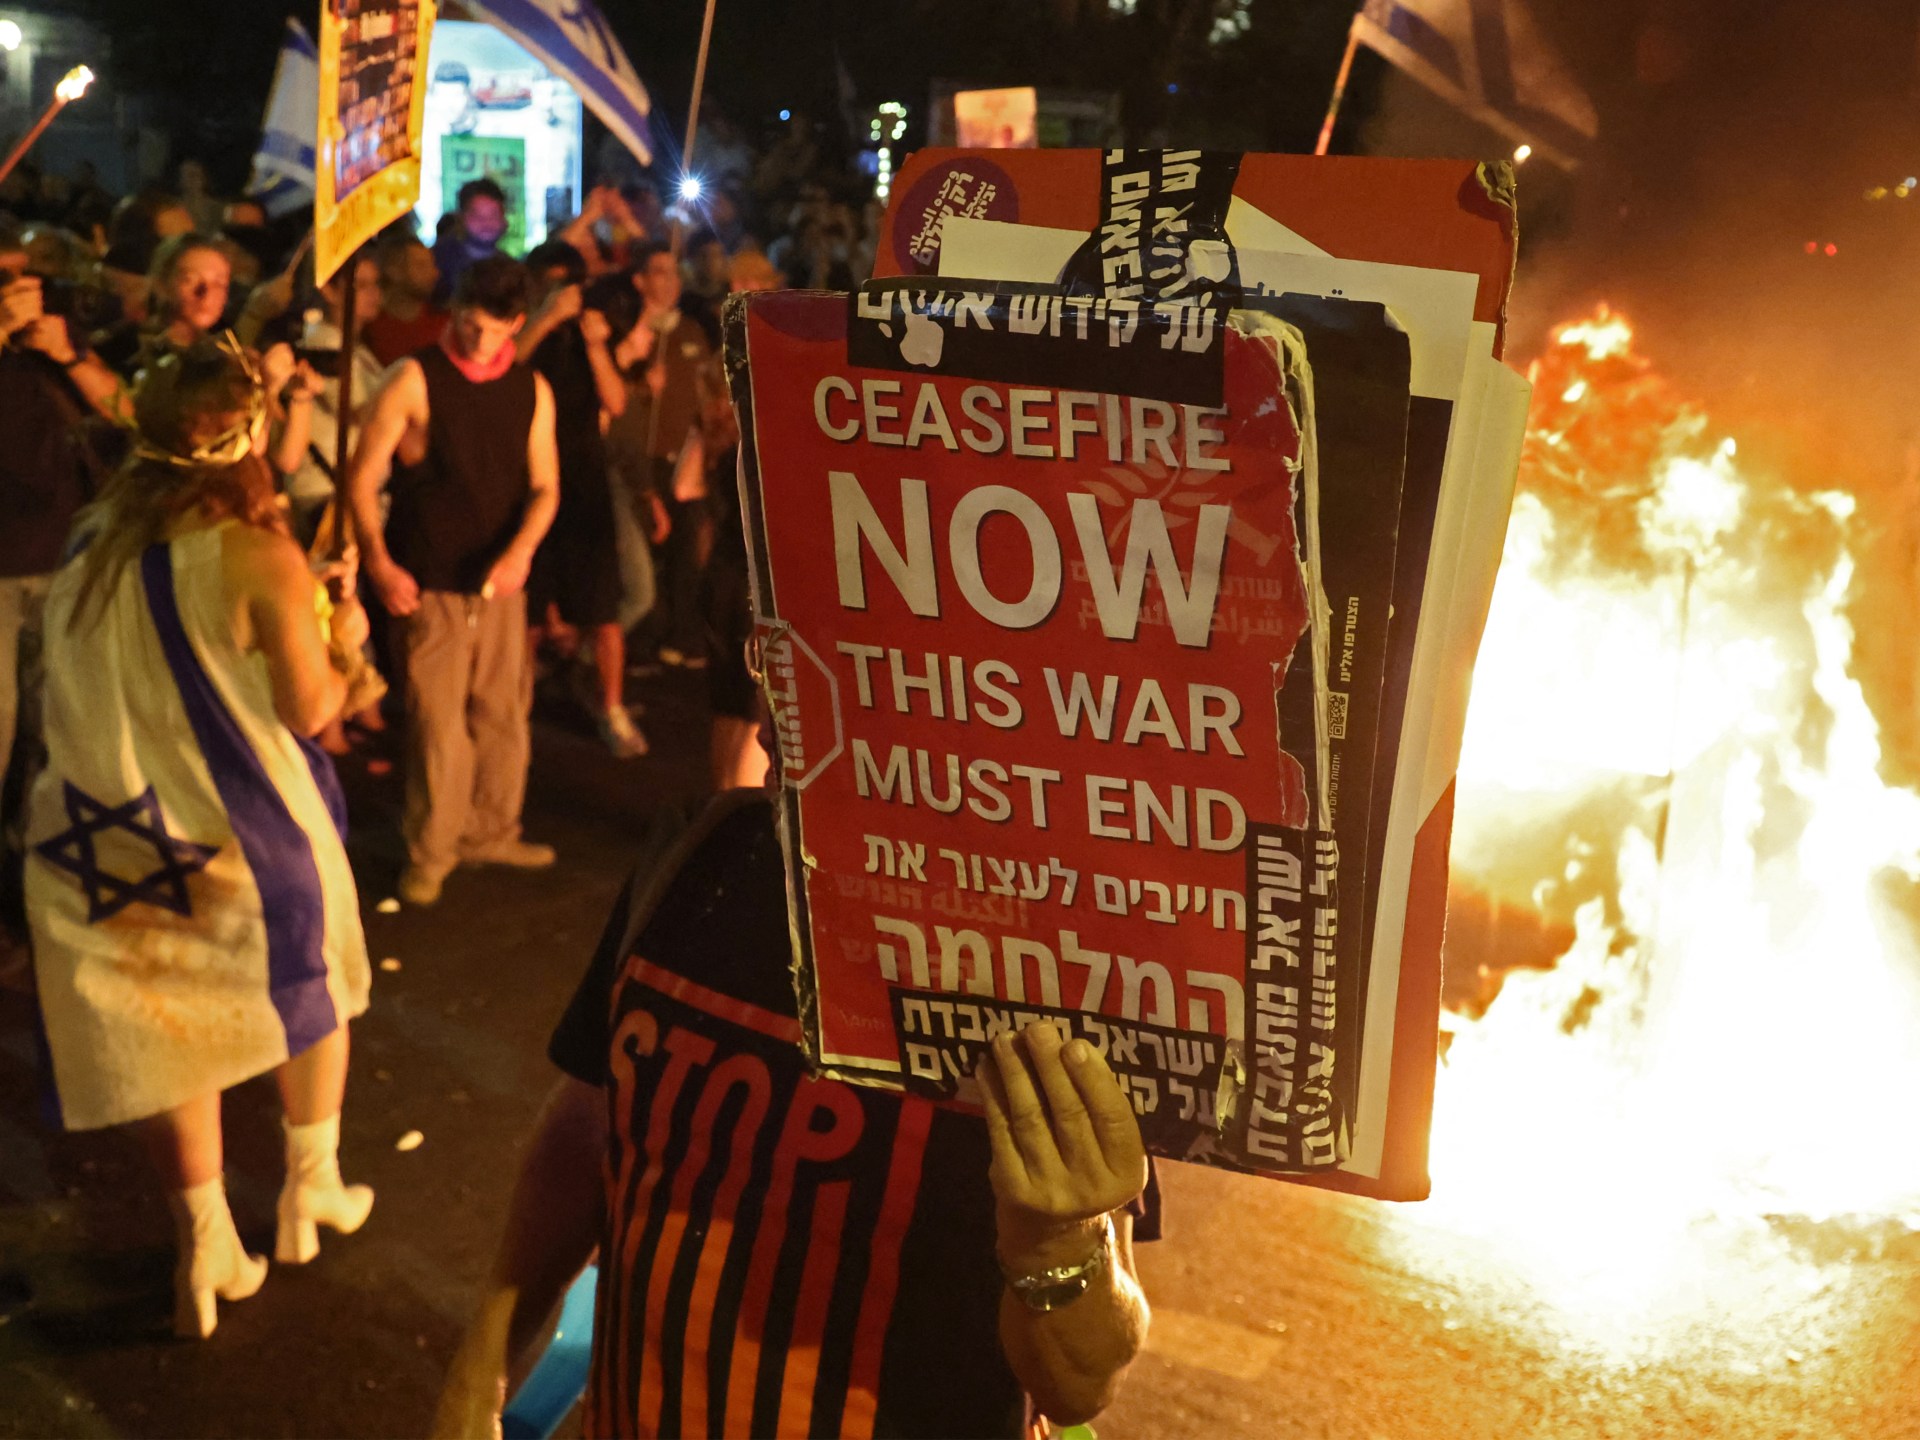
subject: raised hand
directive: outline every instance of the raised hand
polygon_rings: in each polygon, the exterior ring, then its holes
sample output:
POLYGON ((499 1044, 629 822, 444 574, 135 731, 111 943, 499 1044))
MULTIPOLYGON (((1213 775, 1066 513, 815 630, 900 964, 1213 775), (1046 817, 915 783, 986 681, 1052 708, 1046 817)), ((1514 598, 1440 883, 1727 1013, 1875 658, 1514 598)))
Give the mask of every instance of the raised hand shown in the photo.
POLYGON ((998 1243, 1001 1259, 1011 1270, 1032 1271, 1083 1260, 1100 1218, 1128 1204, 1142 1192, 1148 1176, 1146 1157, 1133 1109, 1097 1050, 1082 1038, 1066 1042, 1056 1024, 1042 1021, 997 1037, 979 1067, 993 1160, 988 1176, 995 1195, 998 1243))

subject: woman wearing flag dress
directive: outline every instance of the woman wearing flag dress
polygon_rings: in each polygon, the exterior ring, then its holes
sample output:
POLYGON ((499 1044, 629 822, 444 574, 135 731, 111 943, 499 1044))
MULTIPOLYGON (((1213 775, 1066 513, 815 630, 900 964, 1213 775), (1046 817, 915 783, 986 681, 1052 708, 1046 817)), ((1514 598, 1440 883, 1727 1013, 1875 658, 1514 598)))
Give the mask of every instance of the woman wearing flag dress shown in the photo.
POLYGON ((60 1122, 71 1130, 133 1124, 170 1194, 181 1238, 174 1321, 181 1334, 207 1336, 217 1323, 215 1298, 244 1299, 262 1284, 267 1264, 242 1248, 224 1194, 220 1100, 223 1089, 273 1069, 284 1101, 288 1174, 279 1202, 276 1259, 299 1264, 317 1252, 317 1223, 348 1233, 362 1225, 374 1199, 367 1186, 343 1186, 336 1158, 350 1019, 366 1009, 370 980, 354 885, 342 842, 344 808, 330 763, 308 739, 338 713, 347 691, 337 667, 365 641, 366 617, 352 600, 330 612, 301 551, 286 534, 262 454, 267 400, 251 362, 233 345, 203 340, 155 363, 134 398, 138 436, 132 456, 76 526, 75 554, 54 581, 46 609, 46 722, 49 763, 32 793, 27 888, 38 985, 60 1122))

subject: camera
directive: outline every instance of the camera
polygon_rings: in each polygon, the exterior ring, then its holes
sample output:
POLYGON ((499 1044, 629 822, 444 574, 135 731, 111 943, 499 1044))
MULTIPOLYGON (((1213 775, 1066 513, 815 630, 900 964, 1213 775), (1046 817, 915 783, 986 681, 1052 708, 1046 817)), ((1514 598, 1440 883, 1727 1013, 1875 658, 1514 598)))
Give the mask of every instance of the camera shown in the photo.
POLYGON ((64 278, 31 277, 30 273, 10 268, 0 269, 0 289, 24 278, 41 278, 42 311, 46 315, 66 319, 76 341, 118 323, 123 316, 123 307, 118 296, 106 289, 64 278))

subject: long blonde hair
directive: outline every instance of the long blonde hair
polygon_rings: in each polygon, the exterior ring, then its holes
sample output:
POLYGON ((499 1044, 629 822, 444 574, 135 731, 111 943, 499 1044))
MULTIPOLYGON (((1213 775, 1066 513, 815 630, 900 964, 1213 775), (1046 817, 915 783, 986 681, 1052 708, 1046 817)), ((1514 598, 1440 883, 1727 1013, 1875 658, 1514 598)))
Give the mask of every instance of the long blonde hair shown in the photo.
POLYGON ((179 352, 162 357, 143 374, 133 402, 136 433, 132 452, 108 482, 97 499, 76 517, 74 531, 83 576, 71 619, 77 625, 91 608, 96 618, 127 565, 163 538, 179 519, 196 510, 211 520, 232 519, 285 533, 287 526, 275 495, 272 475, 260 451, 261 384, 244 354, 228 342, 204 338, 179 352))

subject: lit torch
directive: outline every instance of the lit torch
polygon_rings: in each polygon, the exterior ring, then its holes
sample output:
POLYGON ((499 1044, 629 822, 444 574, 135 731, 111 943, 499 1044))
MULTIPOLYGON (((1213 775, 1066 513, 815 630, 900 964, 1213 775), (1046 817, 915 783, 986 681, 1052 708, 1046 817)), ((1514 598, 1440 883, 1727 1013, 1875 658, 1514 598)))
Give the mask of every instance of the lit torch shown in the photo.
POLYGON ((70 70, 55 86, 53 99, 34 125, 0 164, 0 182, 4 181, 38 138, 66 105, 82 96, 95 77, 87 66, 81 65, 70 70))

